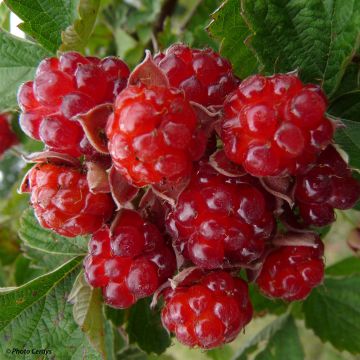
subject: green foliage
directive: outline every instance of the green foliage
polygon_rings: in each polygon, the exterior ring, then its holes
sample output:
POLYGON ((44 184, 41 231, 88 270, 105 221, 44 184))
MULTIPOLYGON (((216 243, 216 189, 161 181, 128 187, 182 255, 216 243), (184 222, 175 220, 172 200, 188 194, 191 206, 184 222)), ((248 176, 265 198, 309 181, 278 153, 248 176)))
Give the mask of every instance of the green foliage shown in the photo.
POLYGON ((0 29, 0 76, 1 80, 0 85, 0 108, 4 111, 15 108, 17 106, 16 97, 17 90, 21 83, 26 81, 32 79, 36 68, 41 59, 49 55, 49 53, 36 44, 25 40, 20 39, 11 35, 5 31, 0 29))
POLYGON ((148 353, 153 353, 160 354, 165 351, 168 346, 170 346, 170 338, 167 332, 161 324, 160 315, 159 311, 150 309, 150 303, 149 299, 144 299, 137 302, 129 311, 128 323, 126 329, 131 343, 136 342, 142 350, 148 353))
POLYGON ((77 17, 77 7, 80 0, 53 0, 49 1, 33 0, 4 0, 8 7, 24 21, 19 27, 26 33, 35 39, 48 50, 54 53, 57 51, 61 44, 61 33, 71 25, 77 17))

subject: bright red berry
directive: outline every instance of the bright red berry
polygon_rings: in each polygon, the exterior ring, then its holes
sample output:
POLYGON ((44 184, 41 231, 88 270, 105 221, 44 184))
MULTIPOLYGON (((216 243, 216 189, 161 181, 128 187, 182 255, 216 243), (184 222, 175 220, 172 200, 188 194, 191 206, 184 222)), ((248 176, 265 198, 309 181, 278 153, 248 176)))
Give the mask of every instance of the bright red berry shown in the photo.
POLYGON ((231 64, 217 53, 210 49, 193 49, 181 44, 175 44, 168 48, 164 54, 158 54, 155 59, 161 69, 166 73, 171 85, 184 91, 188 99, 206 106, 215 105, 222 105, 226 96, 236 88, 238 81, 233 74, 231 64))
POLYGON ((266 240, 272 235, 274 227, 274 220, 267 208, 265 198, 261 191, 249 182, 247 177, 231 178, 222 175, 206 164, 202 164, 198 170, 194 171, 191 182, 187 188, 180 195, 176 205, 170 213, 167 221, 169 230, 173 237, 176 245, 183 254, 195 264, 204 268, 216 268, 225 264, 231 263, 248 264, 260 257, 263 252, 266 240))
POLYGON ((304 174, 296 177, 295 197, 300 211, 300 214, 305 223, 318 226, 325 226, 335 220, 334 208, 343 210, 352 208, 360 197, 360 183, 352 175, 351 170, 333 146, 329 145, 320 155, 315 165, 308 171, 304 174))
POLYGON ((322 283, 324 274, 324 268, 323 253, 324 247, 319 237, 313 246, 282 246, 274 248, 267 256, 264 262, 260 273, 256 280, 256 282, 261 292, 268 297, 273 298, 280 298, 287 301, 303 300, 308 296, 312 289, 322 283))
POLYGON ((102 288, 105 302, 109 305, 119 308, 126 308, 131 306, 139 299, 152 295, 159 286, 168 278, 172 276, 176 267, 176 262, 174 254, 166 244, 161 234, 155 225, 143 220, 137 212, 130 210, 123 210, 111 234, 107 226, 94 233, 89 244, 89 254, 84 263, 86 278, 91 286, 102 288))
POLYGON ((12 146, 18 143, 18 141, 17 137, 11 128, 6 115, 0 114, 0 158, 4 153, 4 152, 10 148, 12 146))
POLYGON ((334 131, 331 122, 324 116, 327 105, 325 96, 316 85, 304 85, 295 75, 285 74, 276 74, 270 77, 255 75, 244 80, 233 94, 228 97, 224 105, 224 113, 222 123, 222 138, 226 154, 233 162, 243 165, 247 172, 255 176, 271 176, 283 174, 295 174, 304 170, 315 160, 317 156, 330 142, 334 131))
POLYGON ((191 347, 198 346, 205 349, 213 348, 229 342, 233 341, 242 329, 250 322, 253 312, 249 297, 247 284, 239 278, 235 278, 223 271, 211 273, 202 277, 195 284, 188 286, 179 286, 174 290, 169 291, 165 293, 165 305, 162 311, 162 320, 163 324, 169 331, 174 333, 179 341, 184 344, 191 347))
POLYGON ((197 121, 195 113, 183 94, 177 90, 161 87, 140 85, 128 87, 116 98, 114 114, 110 119, 106 131, 109 142, 109 150, 116 168, 132 183, 139 186, 169 181, 173 183, 186 176, 190 173, 192 165, 191 146, 196 142, 194 138, 197 121))
POLYGON ((73 237, 80 235, 92 233, 101 227, 104 222, 109 220, 113 213, 114 209, 114 204, 110 194, 94 194, 90 192, 86 177, 79 169, 47 163, 42 163, 34 166, 28 175, 28 182, 31 193, 31 203, 34 209, 36 217, 44 228, 48 228, 64 236, 73 237))
POLYGON ((24 132, 34 139, 43 141, 49 149, 69 154, 73 156, 80 156, 81 154, 92 155, 95 151, 89 144, 81 126, 73 117, 88 111, 97 105, 109 102, 113 102, 115 98, 125 86, 129 74, 129 70, 125 63, 114 57, 107 57, 102 60, 90 57, 85 57, 75 52, 66 52, 58 58, 46 58, 39 64, 34 81, 28 81, 21 86, 18 92, 18 102, 22 112, 20 116, 20 124, 24 132))

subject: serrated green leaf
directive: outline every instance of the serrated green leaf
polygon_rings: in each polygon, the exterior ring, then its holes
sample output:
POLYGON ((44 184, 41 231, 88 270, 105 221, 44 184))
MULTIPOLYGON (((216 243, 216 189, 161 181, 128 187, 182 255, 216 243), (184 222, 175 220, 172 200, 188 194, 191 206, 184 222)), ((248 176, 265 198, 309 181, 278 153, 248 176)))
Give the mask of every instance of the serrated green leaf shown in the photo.
POLYGON ((250 34, 251 34, 244 20, 241 15, 240 0, 228 0, 212 15, 213 19, 209 27, 211 35, 220 40, 220 51, 222 55, 230 60, 233 66, 235 72, 240 78, 244 78, 255 72, 258 67, 258 63, 253 53, 245 44, 250 34))
POLYGON ((17 107, 16 95, 19 85, 24 82, 33 78, 38 63, 45 57, 49 55, 49 53, 37 45, 28 41, 20 39, 0 29, 0 103, 0 107, 1 111, 13 109, 17 107))
POLYGON ((0 294, 0 352, 4 359, 14 359, 14 354, 6 354, 6 349, 49 349, 53 358, 75 360, 79 359, 100 360, 101 358, 93 349, 73 319, 71 306, 67 302, 67 298, 76 277, 80 269, 82 259, 78 257, 70 261, 54 271, 34 280, 27 284, 17 288, 7 289, 1 289, 0 294))
POLYGON ((8 7, 24 22, 19 25, 19 28, 36 40, 47 49, 55 53, 61 45, 61 32, 68 28, 74 22, 77 17, 77 6, 80 0, 53 0, 49 1, 35 0, 4 0, 8 7))
POLYGON ((34 214, 33 210, 30 208, 25 210, 21 218, 21 224, 19 232, 20 237, 24 243, 33 248, 46 252, 65 255, 86 255, 87 249, 88 237, 82 236, 71 238, 64 237, 57 234, 52 231, 42 228, 39 224, 34 214))
POLYGON ((265 72, 271 73, 276 72, 287 72, 299 68, 301 77, 305 82, 318 82, 323 86, 327 94, 331 96, 339 85, 346 68, 359 46, 360 34, 360 0, 350 0, 346 1, 338 0, 331 1, 323 0, 241 0, 241 7, 242 15, 252 34, 247 44, 255 53, 265 72))
POLYGON ((306 326, 314 331, 316 335, 320 337, 323 342, 329 341, 333 346, 339 350, 346 350, 354 354, 360 352, 360 295, 359 291, 360 285, 360 275, 336 278, 327 278, 323 285, 313 290, 311 294, 305 301, 303 305, 305 316, 306 326))
POLYGON ((103 358, 107 358, 107 350, 105 344, 105 319, 103 311, 103 306, 102 302, 101 289, 93 289, 86 282, 83 271, 81 271, 75 281, 74 285, 68 298, 68 301, 73 304, 73 314, 75 322, 77 323, 88 338, 90 342, 97 351, 102 354, 103 358))
POLYGON ((167 347, 169 347, 171 342, 168 334, 161 323, 160 312, 155 310, 150 310, 150 303, 149 299, 143 299, 139 301, 130 309, 127 324, 127 331, 131 343, 136 343, 141 349, 147 353, 153 353, 160 354, 165 351, 167 347))
POLYGON ((16 260, 15 264, 15 268, 14 277, 16 285, 19 286, 24 284, 34 279, 35 278, 44 274, 42 270, 38 268, 31 267, 31 260, 21 254, 16 260))
POLYGON ((260 343, 266 341, 266 347, 254 357, 250 357, 259 360, 286 360, 290 358, 293 360, 304 360, 304 352, 300 340, 297 328, 293 317, 287 313, 278 317, 265 327, 242 346, 236 353, 232 360, 246 360, 252 352, 254 352, 260 343))
POLYGON ((326 275, 329 276, 347 276, 355 274, 360 274, 360 259, 356 257, 351 257, 344 259, 326 268, 326 275))
POLYGON ((341 119, 346 127, 338 129, 335 134, 335 139, 336 143, 340 145, 340 146, 349 156, 349 164, 354 168, 360 169, 360 122, 350 121, 352 120, 341 119))
POLYGON ((95 24, 100 5, 100 0, 79 0, 78 9, 78 19, 75 20, 74 24, 71 25, 63 31, 61 36, 62 40, 62 44, 60 48, 61 51, 66 51, 73 50, 82 51, 86 45, 93 31, 95 24))

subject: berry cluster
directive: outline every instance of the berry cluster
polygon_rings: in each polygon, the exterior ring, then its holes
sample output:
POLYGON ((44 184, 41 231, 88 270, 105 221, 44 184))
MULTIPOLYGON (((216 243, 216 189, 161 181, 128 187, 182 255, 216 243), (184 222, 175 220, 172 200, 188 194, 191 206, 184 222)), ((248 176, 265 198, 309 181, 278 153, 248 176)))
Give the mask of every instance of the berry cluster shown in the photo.
POLYGON ((241 81, 235 77, 230 63, 212 50, 200 50, 177 44, 152 58, 151 54, 129 74, 127 66, 118 58, 97 59, 72 52, 41 61, 34 81, 27 82, 19 89, 20 123, 25 132, 45 145, 45 151, 27 157, 37 163, 26 176, 21 189, 31 194, 31 204, 41 225, 67 237, 90 234, 89 253, 84 262, 86 280, 91 286, 101 288, 105 303, 117 308, 128 308, 141 298, 153 296, 152 305, 156 305, 159 296, 163 296, 162 323, 183 344, 209 349, 233 340, 253 317, 247 282, 254 282, 264 296, 290 301, 302 300, 324 279, 324 248, 315 226, 323 226, 335 220, 334 209, 350 209, 360 198, 360 183, 352 177, 351 170, 331 143, 336 126, 326 115, 327 100, 321 89, 313 84, 303 84, 296 74, 255 75, 241 81), (242 279, 238 276, 241 269, 247 270, 242 279), (295 225, 286 220, 292 217, 297 220, 295 225))
POLYGON ((18 140, 16 135, 12 130, 9 123, 7 114, 0 114, 0 158, 9 148, 18 143, 18 140))

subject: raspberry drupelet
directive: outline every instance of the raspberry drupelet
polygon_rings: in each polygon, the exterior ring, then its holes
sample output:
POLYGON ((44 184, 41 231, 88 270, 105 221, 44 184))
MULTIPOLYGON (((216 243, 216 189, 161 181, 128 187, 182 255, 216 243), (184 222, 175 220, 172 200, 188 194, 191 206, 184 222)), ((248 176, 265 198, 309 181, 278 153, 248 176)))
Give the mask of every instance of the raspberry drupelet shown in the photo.
POLYGON ((318 155, 331 141, 334 130, 332 123, 326 117, 325 111, 327 106, 326 98, 320 88, 313 84, 304 85, 296 75, 286 74, 276 74, 270 77, 259 75, 251 76, 244 80, 233 94, 229 95, 224 104, 224 111, 221 136, 224 144, 224 149, 230 160, 243 166, 247 172, 254 176, 273 176, 300 173, 308 168, 308 165, 315 161, 318 155))
POLYGON ((176 260, 173 251, 167 246, 163 237, 156 226, 144 220, 135 210, 121 210, 121 214, 112 233, 106 226, 94 233, 89 244, 89 254, 84 262, 86 278, 90 286, 102 288, 105 303, 117 308, 126 308, 131 306, 139 299, 152 295, 160 285, 173 275, 176 267, 176 260))
POLYGON ((187 286, 181 286, 181 284, 174 290, 166 290, 164 293, 165 303, 162 313, 162 321, 164 326, 171 332, 175 333, 176 338, 182 343, 188 346, 193 347, 197 346, 206 349, 217 347, 234 340, 239 333, 251 320, 253 311, 249 297, 247 284, 242 279, 233 277, 229 274, 223 271, 219 271, 205 275, 194 284, 187 286))
POLYGON ((108 57, 101 60, 94 57, 85 57, 75 52, 66 52, 58 58, 46 58, 38 66, 34 81, 28 81, 19 88, 18 95, 18 102, 22 112, 20 116, 20 124, 24 132, 29 136, 37 140, 41 140, 50 149, 77 157, 84 154, 91 155, 95 152, 88 140, 79 122, 73 119, 74 116, 85 113, 97 105, 105 103, 112 103, 125 86, 129 75, 129 70, 126 64, 117 57, 108 57))
POLYGON ((235 89, 239 81, 235 77, 233 73, 231 64, 217 53, 210 49, 192 49, 185 45, 181 44, 175 44, 168 48, 164 54, 161 53, 155 56, 155 61, 167 76, 171 85, 184 91, 188 99, 206 106, 215 105, 221 105, 227 95, 235 89))
POLYGON ((140 84, 127 87, 116 99, 114 112, 109 120, 106 132, 108 139, 109 151, 115 166, 131 183, 137 186, 143 186, 162 182, 175 183, 190 174, 194 156, 192 150, 196 144, 195 132, 197 124, 196 114, 189 103, 184 97, 183 93, 177 90, 158 86, 148 86, 140 84))
POLYGON ((360 182, 352 177, 352 171, 337 151, 334 146, 330 145, 321 153, 316 163, 308 172, 303 175, 296 177, 295 197, 301 216, 305 223, 309 225, 322 226, 328 225, 335 220, 334 208, 343 210, 352 208, 360 197, 360 182))
POLYGON ((174 240, 174 245, 189 259, 198 266, 211 269, 230 264, 249 264, 261 256, 265 246, 265 241, 272 236, 275 225, 273 217, 267 206, 264 195, 258 188, 251 184, 249 177, 230 178, 220 174, 206 163, 202 163, 194 172, 190 183, 179 197, 176 205, 169 214, 167 221, 168 229, 174 240))
POLYGON ((275 248, 267 255, 260 273, 256 280, 256 282, 261 292, 269 298, 278 298, 289 301, 303 300, 308 296, 312 289, 322 283, 324 275, 324 262, 323 257, 324 251, 324 247, 319 237, 313 246, 280 246, 275 248))
POLYGON ((31 193, 31 203, 33 207, 37 218, 42 227, 51 229, 61 235, 71 237, 92 233, 97 230, 107 221, 112 217, 114 209, 114 204, 110 194, 104 194, 102 193, 94 194, 90 192, 86 176, 80 169, 47 163, 41 163, 34 166, 30 171, 27 178, 29 190, 31 193))

